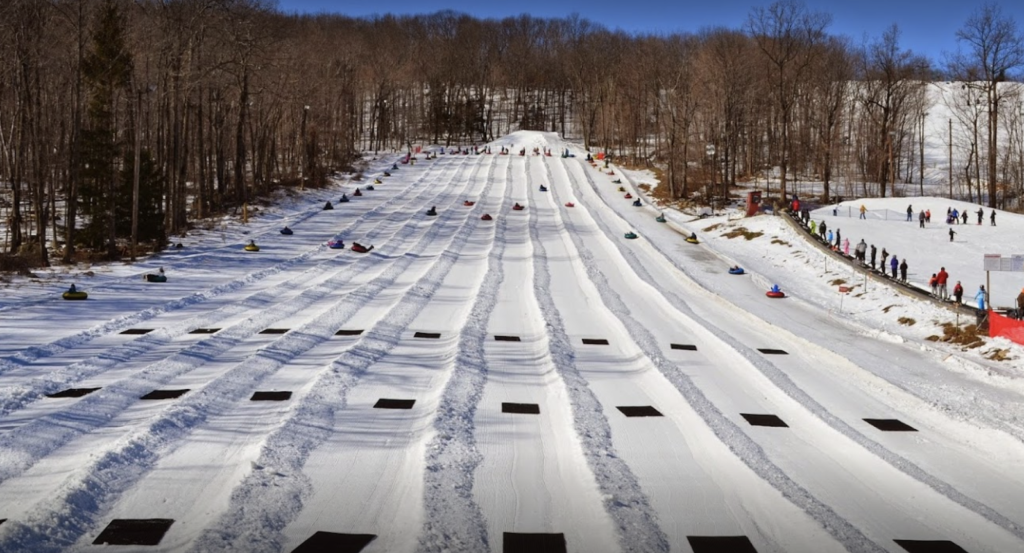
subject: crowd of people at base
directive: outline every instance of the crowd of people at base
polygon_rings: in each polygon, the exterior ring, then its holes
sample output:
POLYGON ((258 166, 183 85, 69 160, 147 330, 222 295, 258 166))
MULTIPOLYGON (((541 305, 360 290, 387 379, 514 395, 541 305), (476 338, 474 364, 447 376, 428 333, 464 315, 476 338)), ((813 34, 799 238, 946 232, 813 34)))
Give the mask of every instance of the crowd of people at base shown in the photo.
MULTIPOLYGON (((878 250, 874 244, 868 245, 863 238, 854 246, 854 256, 850 255, 850 239, 841 237, 841 229, 837 229, 833 232, 824 220, 818 223, 810 219, 808 209, 801 209, 795 200, 790 206, 794 217, 807 229, 811 236, 822 242, 833 251, 852 258, 861 265, 904 284, 908 284, 907 275, 909 266, 906 258, 900 259, 895 255, 890 253, 883 247, 881 251, 881 262, 878 264, 878 250)), ((964 290, 961 282, 957 280, 950 296, 947 286, 950 277, 943 266, 939 272, 932 275, 930 282, 932 288, 931 295, 942 301, 951 301, 962 305, 964 290)), ((979 310, 985 310, 988 298, 983 284, 974 296, 979 310)), ((1018 297, 1018 314, 1024 314, 1024 289, 1018 297)), ((865 218, 866 208, 861 205, 861 218, 865 218)), ((921 217, 930 217, 930 213, 925 210, 921 212, 921 217)), ((912 208, 908 207, 908 221, 913 212, 912 208)), ((991 220, 994 226, 995 210, 992 210, 991 220)))

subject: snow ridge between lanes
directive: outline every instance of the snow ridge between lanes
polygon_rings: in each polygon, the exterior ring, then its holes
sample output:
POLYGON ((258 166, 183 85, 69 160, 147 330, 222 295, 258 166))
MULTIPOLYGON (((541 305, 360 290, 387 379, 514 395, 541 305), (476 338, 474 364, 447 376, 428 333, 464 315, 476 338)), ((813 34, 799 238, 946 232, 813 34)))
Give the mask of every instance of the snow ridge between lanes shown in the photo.
MULTIPOLYGON (((764 375, 772 384, 834 430, 853 441, 893 467, 961 506, 974 512, 1023 540, 1024 528, 986 504, 965 494, 943 480, 934 476, 909 459, 898 454, 860 432, 843 420, 837 417, 794 382, 787 374, 755 352, 752 348, 736 341, 728 333, 720 331, 713 323, 700 317, 687 306, 685 301, 655 281, 645 269, 643 264, 631 250, 619 244, 618 249, 632 269, 640 278, 659 291, 673 306, 710 333, 714 338, 737 352, 764 375)), ((743 460, 752 468, 768 461, 760 447, 751 442, 762 459, 743 460)), ((780 476, 779 484, 799 486, 772 463, 772 470, 780 476)), ((700 399, 713 407, 687 376, 680 376, 680 380, 693 387, 693 392, 700 395, 700 399)), ((686 275, 686 271, 651 242, 651 247, 686 275)), ((773 331, 790 333, 792 338, 803 342, 809 347, 819 348, 814 344, 802 339, 777 326, 773 326, 773 331)), ((616 295, 615 301, 619 303, 623 318, 629 316, 629 310, 616 295)), ((610 231, 605 222, 595 217, 595 222, 607 236, 610 231)), ((807 509, 814 503, 796 502, 814 517, 813 512, 807 509)), ((668 372, 676 373, 675 368, 670 366, 663 373, 675 382, 668 372)), ((775 481, 765 478, 789 497, 785 488, 780 488, 775 481)), ((575 188, 579 186, 575 176, 569 173, 569 177, 575 188)), ((587 175, 588 184, 596 191, 596 183, 587 175)), ((801 491, 816 502, 809 492, 800 487, 801 491)), ((732 426, 736 425, 723 417, 722 421, 732 426)), ((722 415, 715 409, 714 414, 716 418, 722 415)), ((694 287, 700 289, 699 284, 691 281, 694 287)), ((826 507, 821 503, 815 510, 826 507)), ((835 526, 826 524, 830 531, 835 526)), ((632 334, 634 327, 627 325, 632 334)), ((573 233, 574 241, 579 241, 573 233)))
MULTIPOLYGON (((443 230, 450 237, 447 246, 420 280, 405 293, 401 300, 350 348, 327 367, 280 428, 266 440, 254 469, 233 491, 229 510, 194 542, 190 550, 200 552, 243 551, 250 552, 280 551, 282 531, 302 508, 303 498, 311 493, 310 483, 301 470, 309 455, 329 437, 336 411, 346 407, 348 393, 373 366, 396 347, 407 329, 441 286, 479 223, 470 211, 459 225, 451 222, 458 210, 447 210, 441 217, 445 224, 436 224, 420 242, 420 246, 429 246, 443 230)), ((492 186, 489 180, 482 195, 492 186)), ((416 258, 408 256, 410 264, 416 258)))
MULTIPOLYGON (((349 294, 340 304, 297 331, 287 334, 193 394, 187 395, 149 422, 120 440, 114 449, 97 455, 94 462, 67 479, 54 499, 33 508, 26 520, 19 523, 9 522, 0 527, 0 550, 7 551, 9 547, 22 546, 34 552, 62 551, 94 526, 98 517, 164 455, 172 451, 198 426, 211 417, 223 414, 248 397, 261 381, 291 359, 333 336, 334 332, 366 302, 387 289, 417 258, 406 254, 390 265, 383 275, 349 294)), ((0 456, 9 463, 8 472, 26 468, 25 457, 38 457, 43 449, 52 450, 83 431, 86 426, 103 423, 152 389, 153 379, 104 388, 76 403, 73 409, 81 413, 72 418, 79 422, 74 425, 51 423, 52 429, 25 433, 21 450, 0 456), (51 438, 45 449, 32 442, 41 435, 51 438)), ((188 354, 177 354, 178 364, 201 364, 253 334, 279 318, 291 315, 275 309, 219 333, 188 354), (221 334, 237 333, 233 340, 221 334), (211 342, 220 347, 211 352, 211 342)), ((444 231, 456 232, 460 225, 449 215, 442 224, 434 224, 418 241, 416 247, 429 246, 444 231)), ((308 301, 289 303, 296 311, 330 295, 337 283, 322 283, 302 293, 308 301)), ((410 235, 421 227, 410 221, 403 232, 410 235)), ((160 380, 165 382, 185 371, 179 371, 160 380)), ((431 189, 423 187, 421 195, 431 189)))
MULTIPOLYGON (((460 333, 457 355, 451 376, 444 389, 433 426, 434 436, 427 445, 426 466, 424 481, 424 508, 426 518, 419 542, 419 551, 441 553, 454 550, 487 553, 490 549, 486 526, 482 512, 473 497, 474 472, 483 459, 476 445, 474 417, 488 379, 488 366, 484 356, 484 343, 487 338, 488 323, 497 303, 498 291, 505 277, 502 262, 505 250, 506 217, 498 216, 496 222, 487 272, 477 294, 477 298, 460 333)), ((506 187, 503 201, 497 213, 508 213, 511 200, 511 163, 507 168, 506 187)))
MULTIPOLYGON (((540 235, 536 217, 530 216, 530 235, 535 247, 534 260, 534 292, 548 329, 550 353, 553 362, 566 387, 572 408, 574 426, 586 458, 604 498, 605 508, 616 525, 620 543, 624 551, 669 552, 668 538, 659 526, 657 515, 631 469, 616 452, 611 436, 611 428, 599 401, 576 366, 574 349, 571 344, 561 317, 550 291, 551 276, 547 262, 547 254, 540 235)), ((527 170, 528 189, 532 191, 532 183, 527 170)), ((559 211, 554 209, 555 217, 561 219, 559 211)))
MULTIPOLYGON (((761 447, 720 411, 703 393, 695 383, 664 356, 659 345, 651 333, 634 319, 628 306, 609 284, 584 241, 580 239, 572 222, 563 221, 589 277, 604 293, 601 298, 606 307, 620 319, 632 339, 658 369, 674 386, 712 430, 752 471, 781 492, 784 496, 820 523, 829 533, 850 550, 883 553, 887 550, 866 537, 863 533, 793 480, 770 459, 761 447)), ((698 324, 713 330, 713 325, 699 319, 685 306, 685 302, 655 283, 643 266, 626 247, 613 241, 629 264, 631 271, 659 291, 677 308, 698 324)), ((747 346, 733 343, 719 333, 710 332, 749 359, 747 346)), ((606 236, 610 234, 610 230, 600 217, 591 217, 606 236)), ((573 188, 578 189, 578 183, 571 171, 565 170, 573 188)))

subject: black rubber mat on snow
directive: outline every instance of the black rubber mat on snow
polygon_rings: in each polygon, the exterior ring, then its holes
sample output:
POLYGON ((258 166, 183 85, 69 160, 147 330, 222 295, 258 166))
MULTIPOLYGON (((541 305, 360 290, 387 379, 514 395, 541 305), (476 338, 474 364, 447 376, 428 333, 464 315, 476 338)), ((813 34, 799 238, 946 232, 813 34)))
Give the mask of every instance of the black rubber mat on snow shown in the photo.
POLYGON ((893 541, 910 553, 967 553, 967 551, 955 543, 947 540, 900 540, 898 539, 893 541))
POLYGON ((746 536, 687 536, 687 539, 694 553, 757 553, 755 548, 746 536))
POLYGON ((336 331, 335 335, 342 336, 355 336, 363 334, 363 329, 353 330, 347 330, 344 329, 336 331))
POLYGON ((155 329, 135 328, 126 329, 119 334, 128 335, 143 335, 153 331, 155 329))
POLYGON ((657 417, 664 416, 658 410, 651 406, 620 406, 616 407, 627 417, 657 417))
POLYGON ((198 328, 189 332, 189 334, 212 334, 218 332, 221 328, 198 328))
POLYGON ((174 519, 114 519, 92 543, 96 545, 158 545, 167 531, 173 523, 174 519))
POLYGON ((755 426, 780 427, 789 427, 782 419, 775 415, 769 414, 741 414, 741 416, 745 418, 750 425, 755 426))
POLYGON ((866 419, 864 421, 881 430, 885 431, 908 432, 916 432, 916 429, 897 419, 866 419))
POLYGON ((392 399, 380 398, 374 406, 374 408, 385 409, 411 409, 415 402, 415 400, 409 399, 392 399))
POLYGON ((497 335, 494 337, 496 341, 501 341, 520 342, 521 340, 519 336, 513 336, 497 335))
POLYGON ((538 404, 522 403, 516 403, 502 402, 502 413, 527 414, 540 414, 540 409, 538 404))
POLYGON ((581 341, 585 345, 609 345, 609 341, 606 339, 592 339, 585 338, 581 341))
POLYGON ((348 534, 318 531, 292 551, 292 553, 360 553, 371 541, 375 539, 377 535, 359 534, 348 534))
POLYGON ((505 532, 503 535, 503 553, 564 553, 567 551, 565 541, 564 534, 560 533, 553 534, 531 533, 515 533, 505 532))
POLYGON ((286 401, 291 398, 292 392, 290 391, 255 391, 249 400, 254 401, 286 401))
POLYGON ((788 352, 780 349, 762 348, 757 349, 762 353, 772 355, 788 355, 788 352))
POLYGON ((258 334, 284 334, 286 333, 291 329, 279 328, 268 328, 263 330, 258 334))
POLYGON ((680 344, 676 344, 671 344, 671 349, 678 350, 685 350, 694 351, 698 350, 696 345, 680 344))
POLYGON ((416 332, 415 332, 414 337, 419 338, 440 339, 441 335, 440 333, 416 332))
POLYGON ((72 388, 51 394, 47 394, 47 397, 52 398, 79 398, 94 392, 102 388, 97 387, 95 388, 72 388))
POLYGON ((154 390, 140 398, 143 400, 157 400, 174 399, 179 397, 190 391, 190 389, 179 389, 177 390, 154 390))

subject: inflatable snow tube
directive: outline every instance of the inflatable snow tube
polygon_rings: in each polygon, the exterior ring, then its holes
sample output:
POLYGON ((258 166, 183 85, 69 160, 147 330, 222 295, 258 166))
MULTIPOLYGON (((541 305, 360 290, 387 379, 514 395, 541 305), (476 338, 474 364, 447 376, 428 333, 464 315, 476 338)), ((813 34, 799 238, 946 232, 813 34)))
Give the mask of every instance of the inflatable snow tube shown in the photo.
POLYGON ((323 205, 323 210, 333 210, 334 208, 330 201, 326 202, 324 206, 323 205))
POLYGON ((341 241, 337 241, 333 240, 328 242, 328 247, 332 249, 344 249, 344 243, 341 241))
POLYGON ((67 291, 62 294, 63 300, 86 300, 88 296, 86 292, 82 291, 78 291, 74 292, 67 291))
POLYGON ((373 191, 375 190, 375 187, 373 185, 369 185, 365 187, 366 190, 373 191))
POLYGON ((772 291, 770 290, 766 292, 766 296, 770 298, 783 298, 785 297, 785 293, 780 291, 778 292, 772 291))
POLYGON ((695 244, 699 244, 699 240, 695 238, 689 237, 688 237, 684 240, 688 243, 695 244))
POLYGON ((633 198, 631 194, 630 193, 626 193, 624 196, 625 199, 631 199, 633 198))
POLYGON ((294 233, 293 232, 290 228, 286 227, 282 229, 281 228, 280 233, 283 235, 291 235, 294 233))
POLYGON ((351 250, 358 253, 366 253, 370 251, 374 248, 371 244, 370 248, 358 243, 353 243, 351 250))
POLYGON ((570 202, 567 202, 564 207, 571 208, 575 207, 574 203, 570 202))
POLYGON ((619 192, 625 192, 625 188, 620 186, 618 189, 619 192))
POLYGON ((542 185, 539 187, 539 191, 544 192, 548 191, 547 187, 546 187, 542 185))
POLYGON ((244 250, 250 252, 256 252, 260 251, 260 249, 257 245, 251 244, 244 246, 244 250))
POLYGON ((382 184, 382 181, 379 179, 375 179, 374 182, 374 184, 382 184))
POLYGON ((343 195, 339 200, 339 203, 346 203, 350 201, 350 200, 347 196, 343 195))
POLYGON ((494 218, 488 214, 485 214, 481 216, 481 220, 486 221, 490 221, 494 218))
POLYGON ((155 274, 146 274, 144 279, 148 282, 159 283, 163 283, 167 281, 167 277, 165 275, 155 274))
POLYGON ((474 206, 475 204, 475 202, 467 200, 465 202, 464 200, 463 206, 470 207, 474 206))
POLYGON ((524 208, 524 206, 516 204, 512 208, 512 210, 518 211, 522 211, 524 208))
POLYGON ((362 192, 357 188, 354 192, 353 196, 362 196, 362 192))
POLYGON ((437 215, 437 212, 433 210, 429 210, 424 214, 427 216, 428 216, 432 217, 437 215))
POLYGON ((635 207, 641 207, 642 205, 642 203, 640 199, 637 199, 631 204, 635 207))
POLYGON ((667 222, 665 217, 658 215, 655 220, 660 223, 665 223, 667 222))
POLYGON ((637 234, 633 232, 628 232, 623 235, 627 239, 634 239, 639 238, 637 234))
POLYGON ((733 267, 728 270, 729 274, 736 275, 741 275, 745 274, 745 270, 741 267, 733 267))

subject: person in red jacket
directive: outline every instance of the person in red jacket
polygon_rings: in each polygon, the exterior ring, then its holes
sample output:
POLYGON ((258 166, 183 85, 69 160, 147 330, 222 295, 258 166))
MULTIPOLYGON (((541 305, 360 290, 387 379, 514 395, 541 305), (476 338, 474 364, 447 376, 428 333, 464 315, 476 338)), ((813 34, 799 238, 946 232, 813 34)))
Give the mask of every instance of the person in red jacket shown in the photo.
POLYGON ((944 301, 948 300, 947 283, 949 276, 944 267, 941 267, 939 273, 936 274, 936 279, 938 290, 938 298, 944 301))

